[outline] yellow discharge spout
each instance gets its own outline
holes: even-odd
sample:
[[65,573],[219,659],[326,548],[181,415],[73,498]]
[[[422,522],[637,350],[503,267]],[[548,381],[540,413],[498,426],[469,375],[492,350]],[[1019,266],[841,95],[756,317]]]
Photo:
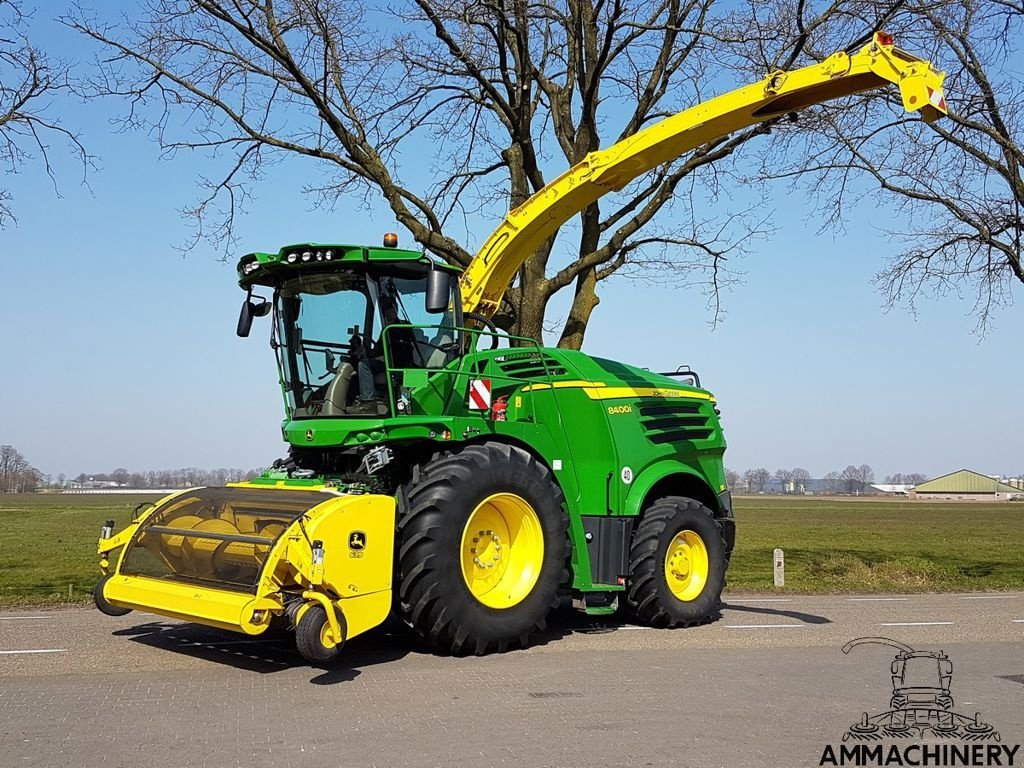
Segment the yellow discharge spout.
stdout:
[[789,72],[774,72],[761,81],[724,94],[673,115],[609,147],[590,154],[508,214],[479,250],[461,278],[464,311],[491,316],[498,310],[504,292],[523,263],[569,219],[608,192],[619,190],[637,177],[700,146],[747,127],[833,99],[893,84],[898,86],[907,112],[921,111],[925,121],[932,122],[947,112],[942,89],[945,75],[929,63],[895,47],[889,34],[876,33],[872,41],[853,55],[838,51],[823,62]]

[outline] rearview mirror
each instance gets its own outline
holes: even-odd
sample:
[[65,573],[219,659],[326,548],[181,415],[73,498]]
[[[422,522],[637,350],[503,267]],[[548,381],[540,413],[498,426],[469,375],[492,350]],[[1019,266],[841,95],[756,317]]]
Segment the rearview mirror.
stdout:
[[431,314],[441,314],[448,310],[451,299],[451,275],[446,271],[438,269],[431,269],[427,275],[427,287],[425,299],[425,311]]
[[242,305],[237,326],[236,332],[239,337],[248,337],[250,332],[253,318],[266,316],[271,310],[271,303],[262,297],[254,297],[248,295]]

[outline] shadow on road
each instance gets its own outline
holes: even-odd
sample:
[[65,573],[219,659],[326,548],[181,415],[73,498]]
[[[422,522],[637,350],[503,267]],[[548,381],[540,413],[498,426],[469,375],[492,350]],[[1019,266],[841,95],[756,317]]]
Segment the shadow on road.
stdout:
[[[298,654],[290,631],[271,629],[255,638],[194,624],[152,620],[117,630],[111,633],[150,647],[260,674],[267,674],[300,668],[311,668]],[[389,622],[383,630],[372,631],[349,642],[335,662],[316,671],[309,683],[316,685],[337,685],[355,680],[364,668],[397,661],[408,655],[432,654],[431,650],[410,631],[396,622]],[[598,617],[588,616],[566,605],[552,612],[545,628],[532,639],[530,647],[536,648],[574,634],[606,634],[636,627],[619,616]],[[721,606],[729,610],[789,618],[809,624],[831,624],[827,617],[795,611],[728,603]],[[711,621],[718,621],[722,615],[717,613]]]
[[[115,631],[112,635],[128,637],[135,642],[151,647],[261,674],[267,674],[309,666],[295,651],[294,638],[290,632],[271,629],[257,637],[248,637],[195,624],[152,621]],[[322,674],[318,674],[311,682],[321,685],[348,681],[360,675],[358,668],[397,660],[417,650],[415,640],[410,636],[374,633],[369,636],[360,637],[347,644],[337,662]]]
[[732,611],[745,612],[755,614],[790,618],[807,624],[818,625],[828,624],[833,623],[827,617],[803,612],[772,608],[748,606],[740,604],[724,603],[722,607]]
[[150,647],[263,674],[277,672],[294,666],[301,661],[294,649],[294,640],[284,633],[269,631],[258,637],[251,637],[194,624],[167,622],[156,620],[114,631],[112,635],[129,637],[133,641]]

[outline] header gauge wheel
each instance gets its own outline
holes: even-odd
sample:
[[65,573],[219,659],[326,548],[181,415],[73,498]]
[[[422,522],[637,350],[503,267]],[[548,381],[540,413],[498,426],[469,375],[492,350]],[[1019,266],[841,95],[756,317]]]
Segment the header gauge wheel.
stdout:
[[113,605],[105,597],[103,590],[104,587],[111,577],[109,574],[102,577],[95,586],[93,592],[93,597],[96,608],[106,615],[117,617],[126,615],[131,613],[131,609]]
[[644,513],[635,532],[630,551],[630,574],[626,598],[629,611],[641,622],[656,627],[692,626],[709,622],[716,616],[725,582],[726,558],[726,545],[720,524],[714,519],[712,511],[697,501],[682,497],[665,497],[652,504]]
[[[325,609],[320,605],[311,605],[301,612],[295,630],[296,647],[299,653],[304,659],[315,665],[327,665],[338,656],[345,641],[345,637],[336,637],[331,629]],[[339,612],[337,617],[343,634],[346,630],[343,615]]]

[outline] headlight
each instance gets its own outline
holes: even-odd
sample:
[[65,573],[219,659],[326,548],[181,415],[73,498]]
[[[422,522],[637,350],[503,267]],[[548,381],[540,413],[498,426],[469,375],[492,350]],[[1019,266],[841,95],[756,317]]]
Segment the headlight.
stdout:
[[301,257],[303,262],[307,262],[311,260],[312,258],[312,253],[309,251],[303,252]]
[[326,260],[331,260],[333,257],[333,251],[331,250],[327,250],[324,255]]
[[287,263],[293,264],[298,261],[299,255],[293,252],[287,254],[286,259]]

